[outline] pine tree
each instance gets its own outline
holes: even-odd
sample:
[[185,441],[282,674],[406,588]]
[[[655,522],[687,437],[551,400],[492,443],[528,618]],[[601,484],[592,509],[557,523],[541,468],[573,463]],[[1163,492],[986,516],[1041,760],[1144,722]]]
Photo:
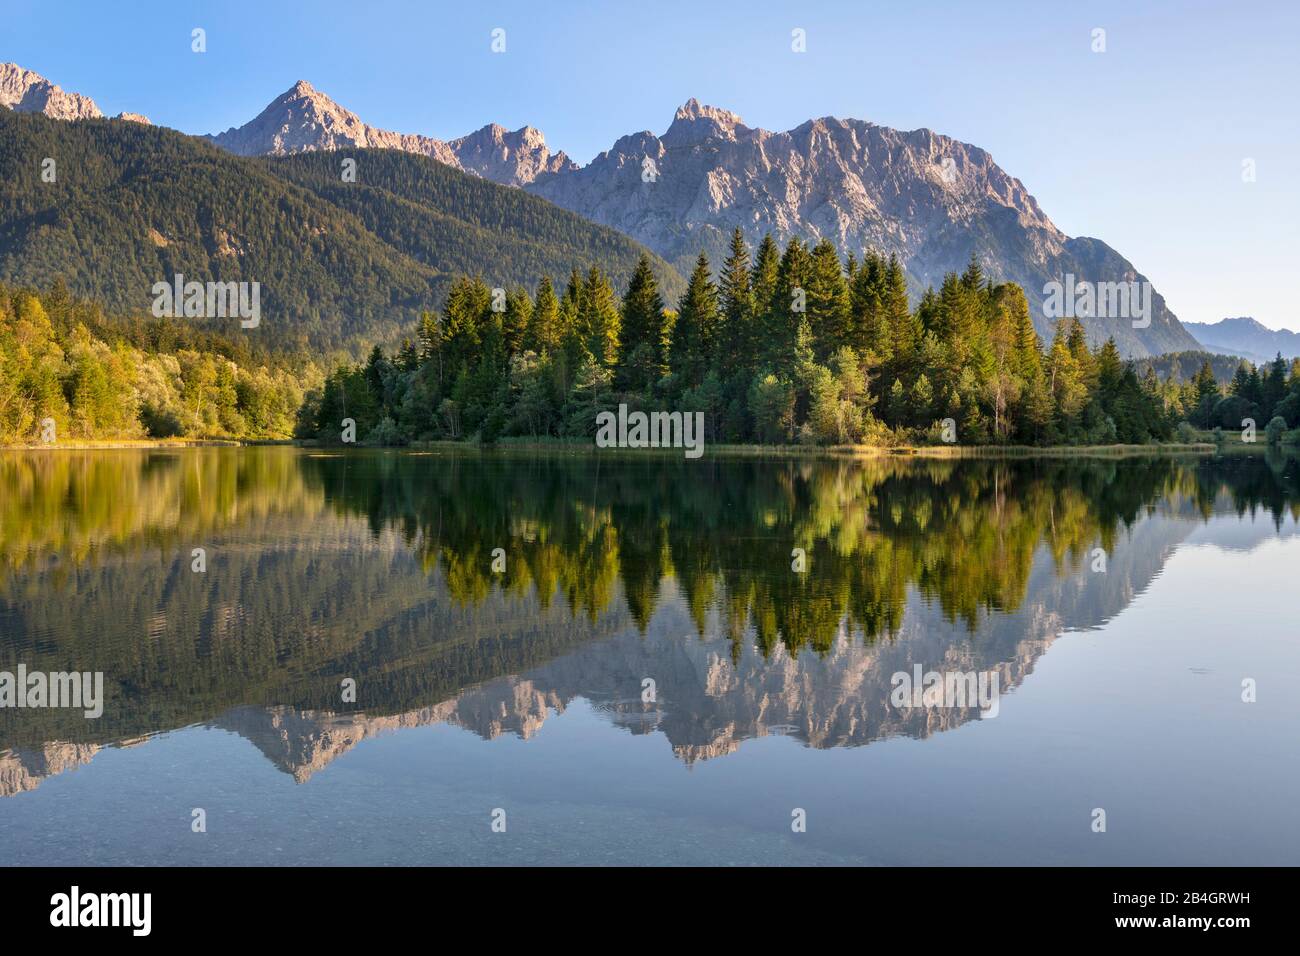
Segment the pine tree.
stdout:
[[622,303],[622,338],[620,358],[615,377],[615,387],[624,390],[646,391],[666,372],[666,358],[665,349],[666,325],[663,303],[648,255],[642,254],[632,275]]
[[933,403],[933,389],[927,376],[922,372],[917,378],[910,391],[910,415],[914,422],[923,427],[928,425],[932,419]]
[[563,339],[563,331],[560,313],[560,304],[555,294],[550,278],[544,275],[539,283],[535,299],[524,339],[524,348],[535,352],[542,357],[548,355],[559,347]]
[[793,357],[800,325],[807,319],[807,292],[811,270],[810,256],[799,237],[790,239],[780,261],[770,317],[767,364],[781,374],[793,371]]
[[976,253],[972,250],[966,270],[962,274],[960,280],[961,285],[969,292],[978,292],[984,285],[984,276],[977,257]]
[[1048,370],[1049,386],[1056,410],[1064,425],[1068,428],[1081,410],[1089,393],[1074,354],[1070,347],[1070,320],[1062,319],[1058,324],[1053,343],[1048,355]]
[[939,338],[952,346],[952,357],[956,368],[963,367],[975,352],[981,328],[982,314],[979,290],[970,288],[964,280],[951,273],[944,278],[939,291],[935,331]]
[[908,393],[900,379],[894,379],[886,395],[885,406],[885,415],[887,423],[894,427],[909,425],[910,411],[914,406],[909,400]]
[[892,254],[885,269],[882,288],[881,321],[889,336],[890,357],[886,367],[887,373],[895,377],[910,378],[914,372],[923,329],[920,307],[915,313],[909,309],[906,275],[896,256]]
[[887,363],[893,354],[892,333],[886,308],[886,263],[875,251],[868,250],[863,262],[852,276],[850,288],[850,343],[865,356],[870,356],[876,363]]
[[755,310],[751,284],[749,252],[741,230],[737,227],[733,232],[728,256],[724,263],[719,282],[720,306],[722,315],[721,348],[728,366],[739,372],[752,373],[757,364],[757,338],[755,334]]
[[1205,360],[1193,379],[1194,393],[1192,397],[1193,407],[1190,411],[1193,423],[1203,427],[1210,427],[1213,409],[1221,397],[1220,391],[1210,360]]
[[1286,392],[1286,382],[1287,364],[1279,351],[1273,362],[1269,363],[1262,380],[1262,388],[1261,403],[1263,415],[1266,419],[1272,417],[1273,411],[1285,396]]
[[481,279],[459,278],[453,282],[443,309],[442,333],[444,361],[444,381],[453,381],[475,361],[480,346],[480,331],[486,316],[490,313],[491,291]]
[[418,331],[420,361],[431,370],[437,395],[443,394],[444,362],[444,347],[445,343],[440,317],[434,313],[423,312]]
[[1088,346],[1085,327],[1077,318],[1066,320],[1070,323],[1067,338],[1067,344],[1076,366],[1081,383],[1089,394],[1095,393],[1097,388],[1097,365],[1095,357]]
[[812,249],[806,284],[806,304],[808,317],[816,342],[815,350],[820,359],[825,360],[849,343],[849,329],[851,312],[849,290],[838,254],[833,244],[824,238]]
[[715,367],[717,343],[720,319],[717,287],[713,284],[707,256],[701,252],[680,303],[670,348],[670,366],[682,389],[699,386],[708,372]]
[[1013,305],[1005,296],[995,293],[987,331],[987,361],[980,364],[982,378],[994,418],[994,437],[1002,442],[1011,434],[1011,419],[1008,413],[1019,397],[1022,380],[1018,373],[1019,367],[1017,318],[1013,311]]
[[777,349],[773,339],[778,333],[779,325],[776,298],[781,255],[770,234],[766,234],[756,250],[750,284],[754,313],[756,363],[769,369],[774,368]]
[[1211,362],[1206,359],[1192,380],[1196,390],[1196,398],[1198,405],[1205,399],[1216,400],[1220,397],[1220,390],[1212,368]]
[[566,285],[564,293],[560,300],[560,313],[561,335],[562,341],[568,339],[571,334],[581,334],[579,327],[580,314],[582,309],[583,276],[576,266],[571,269]]
[[593,359],[605,369],[612,370],[617,365],[620,348],[621,319],[617,300],[612,286],[608,279],[598,267],[592,266],[582,285],[579,303],[578,325]]
[[1007,305],[1013,314],[1015,341],[1015,372],[1021,384],[1020,397],[1017,412],[1016,436],[1023,441],[1035,444],[1044,442],[1052,417],[1052,397],[1044,371],[1044,361],[1040,341],[1032,321],[1023,291],[1017,286],[1004,286]]
[[533,308],[532,300],[524,288],[513,288],[506,296],[506,309],[502,319],[504,345],[508,355],[513,355],[521,351]]
[[1103,345],[1097,356],[1096,364],[1098,372],[1098,390],[1103,402],[1112,401],[1118,393],[1124,370],[1124,364],[1113,337],[1109,337]]

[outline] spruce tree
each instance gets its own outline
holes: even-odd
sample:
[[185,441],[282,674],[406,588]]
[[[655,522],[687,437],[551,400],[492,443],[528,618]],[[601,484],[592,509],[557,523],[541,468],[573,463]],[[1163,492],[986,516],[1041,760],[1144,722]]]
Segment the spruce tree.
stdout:
[[850,296],[842,265],[834,245],[824,237],[813,249],[810,256],[806,284],[806,303],[808,318],[815,340],[815,352],[823,362],[849,343]]
[[715,367],[717,340],[720,320],[717,288],[712,281],[708,258],[701,252],[680,303],[670,348],[670,366],[681,388],[692,388],[701,384],[708,371]]
[[975,251],[972,250],[966,270],[962,274],[960,278],[961,285],[970,292],[979,292],[984,285],[984,276]]
[[851,278],[850,289],[850,342],[863,356],[869,356],[879,363],[888,362],[892,354],[892,339],[885,307],[886,289],[886,268],[884,260],[872,250],[868,250],[862,263]]
[[768,343],[768,365],[780,373],[787,374],[793,370],[794,356],[800,325],[807,321],[807,297],[811,268],[811,260],[806,248],[797,236],[789,241],[780,261],[771,313],[771,325]]
[[622,339],[620,357],[615,378],[616,387],[623,390],[648,390],[666,372],[664,304],[648,256],[643,252],[632,275],[622,303]]
[[533,308],[533,303],[527,291],[521,288],[514,288],[509,291],[506,298],[506,309],[502,318],[503,330],[503,340],[507,355],[513,356],[521,351]]
[[886,367],[887,372],[894,377],[911,378],[915,368],[922,334],[921,308],[914,313],[909,309],[906,275],[896,256],[892,254],[885,269],[882,287],[881,322],[885,332],[889,337],[889,360]]
[[776,297],[781,255],[770,234],[766,234],[756,250],[750,284],[754,313],[755,347],[755,359],[757,364],[770,370],[776,367],[777,339],[779,322],[776,306]]
[[617,364],[620,350],[621,318],[615,293],[609,280],[598,267],[592,266],[583,282],[579,303],[578,323],[586,344],[594,359],[602,368],[612,371]]
[[749,252],[741,231],[738,226],[733,232],[728,256],[724,263],[719,282],[720,304],[722,316],[721,348],[728,367],[741,372],[752,372],[757,364],[756,348],[758,344],[754,326],[754,300],[752,296]]
[[524,348],[535,352],[542,357],[548,355],[560,346],[563,338],[563,332],[560,314],[560,303],[556,296],[549,276],[543,276],[538,285],[535,301],[530,316],[524,340]]

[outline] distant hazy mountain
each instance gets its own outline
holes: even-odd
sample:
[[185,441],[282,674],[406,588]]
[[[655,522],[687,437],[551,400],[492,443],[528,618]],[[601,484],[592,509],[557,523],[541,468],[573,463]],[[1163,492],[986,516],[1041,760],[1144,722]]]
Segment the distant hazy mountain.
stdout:
[[1217,323],[1184,322],[1184,326],[1205,348],[1224,354],[1240,355],[1255,362],[1270,361],[1280,352],[1288,360],[1300,356],[1300,333],[1287,330],[1272,330],[1250,317],[1225,318]]
[[253,121],[208,138],[218,146],[240,155],[282,155],[321,150],[360,147],[396,149],[425,155],[456,168],[503,184],[519,185],[533,181],[541,173],[562,171],[574,166],[563,153],[551,153],[540,131],[528,126],[512,132],[493,124],[457,140],[446,142],[422,135],[391,132],[368,125],[357,116],[303,80],[274,100]]
[[[1065,236],[1048,218],[1021,182],[1003,171],[986,151],[924,129],[904,132],[858,120],[823,117],[779,133],[746,126],[736,114],[691,100],[680,108],[663,136],[642,132],[623,137],[584,168],[539,177],[528,189],[582,215],[627,232],[680,267],[705,249],[715,265],[721,262],[731,230],[739,226],[752,243],[769,231],[776,237],[831,238],[845,253],[869,247],[898,255],[909,271],[914,290],[941,283],[944,273],[963,269],[973,251],[988,275],[1024,286],[1040,333],[1050,338],[1055,323],[1043,315],[1044,283],[1073,275],[1076,281],[1145,281],[1132,264],[1100,240]],[[1084,320],[1095,342],[1113,335],[1125,354],[1139,356],[1197,348],[1158,293],[1153,293],[1151,327],[1135,330],[1128,318]]]

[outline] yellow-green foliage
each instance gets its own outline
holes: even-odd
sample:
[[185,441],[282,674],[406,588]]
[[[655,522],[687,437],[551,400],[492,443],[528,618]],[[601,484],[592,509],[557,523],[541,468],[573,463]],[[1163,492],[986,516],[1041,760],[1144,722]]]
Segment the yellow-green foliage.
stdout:
[[[42,293],[0,287],[0,443],[17,444],[42,441],[42,421],[52,419],[58,440],[123,439],[158,437],[273,439],[290,437],[305,389],[318,385],[322,376],[310,362],[301,368],[265,365],[243,366],[217,351],[179,348],[173,352],[149,349],[112,334],[95,313],[69,306],[61,288]],[[93,332],[86,322],[102,327]]]

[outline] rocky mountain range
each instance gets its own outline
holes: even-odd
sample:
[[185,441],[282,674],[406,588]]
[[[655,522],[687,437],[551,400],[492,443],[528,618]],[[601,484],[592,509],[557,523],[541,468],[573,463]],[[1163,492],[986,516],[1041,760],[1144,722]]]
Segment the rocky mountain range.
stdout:
[[[907,268],[914,293],[940,284],[945,273],[963,269],[973,253],[989,276],[1024,286],[1040,334],[1050,338],[1056,321],[1045,314],[1044,284],[1050,281],[1146,282],[1131,263],[1099,239],[1070,238],[1053,224],[1023,184],[1000,168],[986,151],[925,129],[904,132],[860,120],[823,117],[782,133],[749,127],[735,113],[690,101],[679,108],[663,136],[642,132],[623,137],[584,168],[539,177],[528,189],[566,208],[631,235],[683,269],[704,249],[714,263],[721,262],[731,230],[739,226],[752,244],[769,232],[781,242],[798,235],[811,243],[826,236],[845,252],[872,248],[897,255]],[[1091,337],[1099,342],[1112,335],[1126,355],[1138,356],[1197,347],[1154,290],[1150,327],[1137,330],[1129,317],[1085,319]]]
[[[375,128],[303,80],[275,99],[251,122],[205,139],[240,155],[280,155],[345,148],[376,147],[416,153],[495,182],[522,188],[593,221],[626,233],[686,272],[702,249],[719,265],[731,231],[738,226],[752,244],[769,232],[778,240],[831,238],[845,254],[870,248],[900,256],[915,294],[940,283],[946,272],[962,270],[973,254],[991,278],[1024,286],[1039,333],[1050,338],[1057,319],[1047,311],[1047,282],[1148,283],[1137,267],[1100,239],[1068,236],[1053,223],[1021,181],[1005,172],[985,150],[925,129],[902,131],[860,120],[822,117],[781,133],[748,126],[736,113],[688,100],[662,135],[644,131],[624,136],[582,168],[561,152],[552,152],[540,130],[527,126],[511,132],[493,124],[451,141]],[[1135,327],[1132,315],[1081,317],[1095,343],[1113,336],[1123,353],[1134,358],[1200,347],[1152,288],[1149,325]],[[37,75],[10,65],[0,75],[1,102],[69,119],[101,115],[90,99],[61,91]]]
[[[512,133],[493,125],[451,142],[375,129],[307,83],[301,81],[248,124],[211,138],[219,146],[239,153],[264,155],[358,146],[379,146],[417,152],[499,183],[518,186],[644,243],[686,274],[702,249],[720,264],[732,229],[740,227],[752,244],[769,232],[782,243],[796,235],[812,243],[825,236],[849,252],[872,248],[897,255],[906,266],[914,294],[941,283],[944,273],[963,269],[973,253],[990,276],[1025,287],[1040,335],[1051,336],[1055,319],[1045,314],[1044,284],[1073,276],[1076,282],[1148,282],[1129,261],[1099,239],[1068,237],[1050,220],[1023,184],[1000,168],[986,151],[925,129],[905,132],[858,120],[823,117],[782,133],[747,126],[736,113],[688,100],[661,137],[647,131],[624,136],[583,168],[548,147],[540,131],[528,126]],[[1084,319],[1095,342],[1113,336],[1126,354],[1137,357],[1198,347],[1153,289],[1150,327],[1134,328],[1131,315]]]
[[544,173],[555,173],[577,168],[563,153],[551,153],[540,130],[528,126],[511,132],[493,123],[471,134],[449,142],[417,134],[396,133],[368,125],[356,115],[302,80],[269,104],[257,117],[244,125],[207,138],[218,146],[240,155],[282,155],[319,150],[347,148],[389,148],[426,155],[455,168],[507,185],[525,185]]

